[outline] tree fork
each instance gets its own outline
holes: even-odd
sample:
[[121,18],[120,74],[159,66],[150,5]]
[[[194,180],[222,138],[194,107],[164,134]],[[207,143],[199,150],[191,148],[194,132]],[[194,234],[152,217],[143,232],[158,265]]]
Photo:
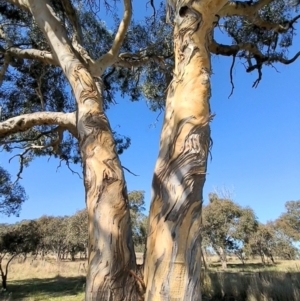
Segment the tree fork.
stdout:
[[209,123],[212,118],[209,102],[210,96],[210,79],[211,69],[210,54],[208,49],[214,24],[215,16],[226,1],[189,1],[171,1],[174,14],[174,42],[175,64],[174,77],[169,87],[166,103],[166,109],[161,137],[159,154],[155,168],[152,186],[152,198],[150,211],[146,258],[145,265],[146,301],[155,300],[161,301],[172,300],[201,300],[200,272],[201,268],[201,237],[200,228],[201,222],[202,192],[205,180],[208,155],[211,141]]

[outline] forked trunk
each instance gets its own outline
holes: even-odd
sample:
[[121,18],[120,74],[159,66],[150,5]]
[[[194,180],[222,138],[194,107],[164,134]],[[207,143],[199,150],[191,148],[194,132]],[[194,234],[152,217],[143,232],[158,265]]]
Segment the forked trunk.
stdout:
[[211,64],[208,45],[212,30],[215,13],[219,10],[221,1],[176,1],[180,4],[175,4],[174,44],[175,64],[174,77],[169,87],[166,103],[166,109],[160,144],[160,150],[155,169],[152,187],[152,198],[150,211],[145,272],[145,282],[147,287],[145,301],[174,300],[197,301],[201,300],[200,274],[201,266],[201,238],[200,227],[201,223],[202,191],[205,180],[208,154],[210,146],[210,132],[209,123],[212,118],[209,105]]

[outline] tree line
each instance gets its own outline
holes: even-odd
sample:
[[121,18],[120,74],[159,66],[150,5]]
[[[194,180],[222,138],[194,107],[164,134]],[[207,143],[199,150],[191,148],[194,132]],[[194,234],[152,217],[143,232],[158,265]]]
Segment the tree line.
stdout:
[[[288,201],[285,205],[285,211],[275,221],[271,221],[264,224],[259,222],[253,210],[249,207],[243,208],[229,197],[221,197],[214,193],[210,193],[208,204],[203,207],[202,223],[201,227],[203,262],[207,269],[205,257],[214,254],[218,256],[223,268],[227,268],[228,256],[235,256],[241,260],[243,264],[252,257],[259,257],[264,265],[268,261],[275,264],[275,258],[290,260],[299,258],[300,254],[296,244],[300,239],[300,201]],[[9,263],[17,256],[21,256],[25,261],[28,254],[32,254],[31,261],[37,257],[44,259],[46,255],[54,255],[57,260],[69,259],[73,261],[77,258],[88,259],[88,220],[87,209],[77,211],[74,215],[61,217],[43,216],[35,220],[25,220],[19,223],[10,225],[0,224],[0,269],[3,287],[5,289]],[[147,228],[148,218],[144,213],[144,191],[131,191],[129,195],[132,231],[136,252],[144,252],[147,235]],[[6,255],[7,260],[5,267],[2,261]]]
[[[88,259],[88,214],[86,209],[77,211],[73,216],[54,217],[45,215],[35,220],[24,220],[15,224],[0,224],[0,271],[2,279],[2,286],[5,290],[9,264],[16,256],[21,256],[25,262],[28,254],[32,255],[31,260],[38,257],[43,260],[50,254],[55,256],[57,261],[69,258],[74,261],[76,255],[83,259]],[[128,194],[130,207],[132,231],[133,238],[137,251],[143,251],[146,239],[147,219],[143,212],[145,210],[144,205],[144,191],[133,191]],[[4,258],[7,259],[4,264]]]

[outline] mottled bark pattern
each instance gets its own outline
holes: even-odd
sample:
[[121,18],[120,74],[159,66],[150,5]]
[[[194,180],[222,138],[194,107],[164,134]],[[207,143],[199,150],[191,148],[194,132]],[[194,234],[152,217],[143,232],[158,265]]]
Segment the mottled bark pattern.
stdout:
[[86,196],[86,200],[89,218],[89,267],[87,277],[86,300],[111,300],[115,301],[132,300],[137,300],[136,283],[130,272],[136,270],[135,256],[131,234],[129,210],[126,187],[122,170],[115,147],[114,141],[109,123],[102,109],[102,98],[101,91],[98,92],[92,77],[82,65],[78,65],[74,70],[71,80],[76,99],[79,99],[78,107],[77,126],[79,137],[80,147],[84,170],[84,177]]
[[145,266],[145,281],[147,288],[145,301],[174,300],[196,301],[201,300],[200,274],[201,266],[201,240],[200,225],[202,201],[202,191],[205,179],[207,160],[210,144],[210,133],[209,122],[212,118],[209,105],[210,91],[210,76],[211,72],[210,55],[207,46],[210,40],[216,13],[223,4],[219,1],[182,1],[172,1],[175,13],[174,28],[175,60],[174,77],[169,87],[166,105],[166,110],[161,137],[159,157],[156,164],[152,187],[152,198],[149,222],[149,233]]
[[43,31],[51,46],[54,55],[69,81],[75,96],[77,105],[77,130],[83,165],[87,208],[89,221],[89,266],[87,275],[86,294],[85,299],[89,301],[100,300],[127,301],[138,300],[136,281],[130,272],[136,270],[135,256],[133,245],[126,188],[123,172],[116,151],[111,129],[103,110],[102,95],[98,85],[78,56],[73,50],[66,32],[62,27],[51,6],[50,0],[29,0],[30,9],[39,28]]

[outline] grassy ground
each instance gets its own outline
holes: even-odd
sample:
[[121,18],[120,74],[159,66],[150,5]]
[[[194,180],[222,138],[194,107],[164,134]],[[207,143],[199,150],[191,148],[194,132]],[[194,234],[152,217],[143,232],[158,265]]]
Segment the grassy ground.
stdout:
[[[253,260],[243,265],[238,261],[233,259],[228,264],[228,269],[222,272],[220,263],[216,262],[216,258],[211,258],[209,262],[209,271],[203,273],[203,301],[300,301],[300,261],[279,261],[274,265],[263,266],[258,260]],[[33,261],[27,259],[25,263],[21,263],[16,260],[11,263],[8,276],[8,291],[0,293],[0,301],[18,300],[21,301],[39,301],[43,300],[56,301],[82,301],[84,298],[84,294],[86,266],[83,261],[70,262],[68,261],[58,262],[49,259],[44,262],[39,260]]]
[[83,261],[70,262],[66,261],[58,262],[51,260],[44,261],[27,259],[25,263],[19,263],[16,259],[11,263],[8,274],[7,292],[0,292],[0,301],[20,300],[21,301],[40,301],[44,300],[55,301],[82,301],[84,298],[85,276],[85,266],[83,265]]

